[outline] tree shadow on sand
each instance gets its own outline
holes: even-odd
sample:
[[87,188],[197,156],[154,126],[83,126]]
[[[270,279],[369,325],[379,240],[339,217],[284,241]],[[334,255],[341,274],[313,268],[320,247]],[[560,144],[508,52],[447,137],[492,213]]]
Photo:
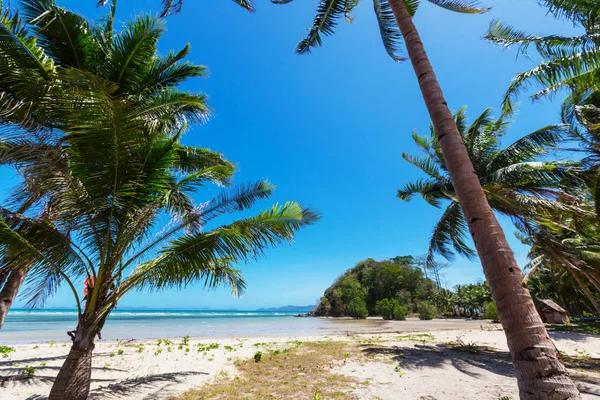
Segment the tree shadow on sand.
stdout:
[[[6,368],[2,367],[12,366],[14,363],[23,364],[29,364],[39,362],[44,362],[60,360],[64,360],[68,357],[66,353],[65,354],[53,356],[45,357],[22,358],[16,358],[13,356],[10,360],[6,361],[0,361],[0,372]],[[110,352],[104,352],[102,353],[94,353],[94,357],[110,356]]]
[[509,352],[495,351],[490,348],[481,346],[441,344],[435,345],[416,345],[412,347],[362,345],[362,351],[368,355],[385,355],[390,357],[404,368],[409,369],[432,368],[440,368],[450,364],[461,372],[476,378],[482,375],[476,371],[482,369],[500,375],[513,377],[514,373]]
[[[499,351],[487,346],[460,343],[454,343],[431,345],[416,345],[410,347],[367,345],[361,345],[362,351],[368,355],[384,355],[399,363],[402,368],[409,369],[432,368],[441,368],[450,364],[459,371],[474,378],[481,377],[479,370],[485,370],[495,374],[515,378],[510,354],[505,351]],[[580,392],[600,398],[600,359],[563,356],[562,361],[566,365]]]
[[180,372],[156,374],[122,380],[118,382],[99,387],[90,391],[90,395],[89,399],[102,399],[130,395],[142,390],[146,390],[154,387],[158,385],[162,385],[155,393],[147,398],[160,397],[160,392],[164,390],[166,386],[176,383],[182,382],[184,377],[196,375],[209,375],[208,373],[195,371],[180,371]]

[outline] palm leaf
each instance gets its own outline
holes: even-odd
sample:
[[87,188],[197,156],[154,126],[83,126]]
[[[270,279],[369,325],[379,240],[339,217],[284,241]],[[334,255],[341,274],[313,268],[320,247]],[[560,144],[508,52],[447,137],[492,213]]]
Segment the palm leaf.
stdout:
[[332,35],[338,19],[344,15],[346,8],[345,6],[346,0],[320,0],[315,18],[312,26],[307,37],[299,42],[296,48],[296,52],[300,54],[310,53],[311,49],[322,45],[322,41],[321,34],[326,35]]
[[448,191],[448,184],[451,187],[450,181],[442,182],[436,179],[428,180],[420,179],[416,181],[407,183],[404,188],[397,191],[397,197],[404,201],[409,201],[416,194],[420,194],[426,202],[436,207],[440,208],[440,200],[445,199],[451,199],[449,195],[452,191]]
[[396,62],[407,60],[399,55],[402,42],[402,36],[392,10],[388,1],[389,0],[374,0],[374,9],[377,19],[383,44],[388,54]]
[[568,127],[564,125],[550,125],[537,130],[519,139],[504,149],[496,153],[489,161],[487,167],[487,171],[495,171],[514,164],[530,161],[541,155],[546,153],[564,139],[566,131],[568,133]]
[[481,14],[486,12],[490,10],[490,8],[481,7],[479,1],[473,0],[427,0],[430,2],[442,8],[455,12],[469,14]]
[[92,54],[93,37],[90,35],[87,21],[80,15],[71,12],[57,6],[53,0],[24,0],[22,6],[23,14],[38,39],[38,42],[59,65],[72,66],[80,68],[85,66]]
[[264,250],[285,241],[292,241],[295,230],[315,222],[320,218],[316,213],[293,202],[289,202],[281,206],[276,206],[253,217],[240,220],[205,233],[184,236],[171,242],[156,259],[143,264],[136,268],[124,283],[125,288],[140,288],[159,289],[167,287],[184,285],[203,279],[212,287],[224,281],[231,282],[234,292],[240,289],[239,282],[241,282],[238,271],[229,267],[229,262],[247,261],[262,256]]
[[427,260],[429,264],[435,260],[435,255],[438,254],[450,261],[454,259],[454,251],[463,256],[469,259],[475,258],[476,254],[466,243],[466,239],[468,236],[468,227],[459,204],[457,201],[452,201],[443,214],[439,221],[436,225],[432,234],[427,255]]

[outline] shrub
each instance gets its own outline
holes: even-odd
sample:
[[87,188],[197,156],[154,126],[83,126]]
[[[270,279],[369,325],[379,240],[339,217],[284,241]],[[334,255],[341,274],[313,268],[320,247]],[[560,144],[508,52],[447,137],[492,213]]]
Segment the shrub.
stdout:
[[434,318],[437,314],[437,310],[436,309],[431,303],[424,301],[420,302],[418,306],[419,310],[419,318],[422,320],[430,320]]
[[497,308],[494,302],[490,302],[486,305],[485,314],[485,318],[491,320],[495,322],[499,321],[499,317]]
[[405,307],[398,305],[396,305],[394,309],[393,314],[394,320],[402,320],[400,321],[406,320],[407,310]]
[[3,358],[8,358],[10,353],[13,352],[15,352],[15,348],[2,345],[4,346],[0,346],[0,355],[1,353]]
[[35,374],[35,367],[31,366],[32,365],[29,365],[25,366],[22,372],[22,374],[28,377],[33,377]]
[[261,351],[257,351],[254,355],[254,361],[257,363],[261,361],[262,359],[262,353]]
[[359,297],[355,297],[357,298],[352,299],[348,305],[347,308],[348,315],[356,319],[364,319],[368,317],[368,312],[366,304],[364,300]]
[[394,310],[401,305],[394,299],[384,299],[377,302],[375,308],[377,315],[380,315],[385,320],[390,320],[394,319]]

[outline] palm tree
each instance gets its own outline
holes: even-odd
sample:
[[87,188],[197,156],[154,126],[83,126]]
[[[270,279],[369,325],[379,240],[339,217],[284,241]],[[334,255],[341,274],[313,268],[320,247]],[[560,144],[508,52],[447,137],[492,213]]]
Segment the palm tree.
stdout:
[[[274,206],[256,214],[218,227],[212,221],[221,215],[249,210],[257,201],[272,196],[274,186],[266,181],[241,185],[199,205],[191,197],[198,189],[210,183],[229,186],[236,167],[220,154],[206,149],[180,144],[188,123],[205,121],[210,112],[204,95],[180,92],[176,85],[189,77],[202,75],[203,68],[180,61],[189,48],[159,59],[156,55],[156,43],[164,29],[161,20],[143,16],[136,19],[117,34],[112,31],[113,8],[105,23],[93,27],[80,16],[59,8],[51,1],[29,0],[24,3],[23,14],[29,23],[28,29],[7,10],[0,24],[0,88],[9,83],[14,97],[27,104],[40,95],[44,125],[34,129],[0,130],[4,155],[26,172],[24,191],[35,190],[44,195],[31,206],[31,210],[50,203],[56,223],[51,223],[0,207],[0,257],[6,260],[17,258],[18,262],[7,266],[11,271],[29,267],[29,294],[33,302],[40,303],[61,284],[69,285],[78,308],[78,325],[71,333],[73,344],[51,390],[50,399],[86,399],[89,392],[92,356],[95,338],[113,309],[125,294],[134,289],[159,290],[201,282],[206,288],[228,283],[235,295],[244,291],[245,284],[235,264],[261,256],[267,248],[292,239],[297,230],[318,220],[316,213],[294,202]],[[83,299],[77,286],[84,278],[87,295]],[[38,157],[47,147],[55,157]],[[27,178],[35,178],[35,187],[27,188]]]
[[[503,324],[516,373],[522,398],[540,398],[540,393],[563,398],[580,398],[579,393],[558,358],[558,354],[549,338],[527,290],[521,286],[522,274],[503,232],[494,215],[471,162],[457,126],[449,109],[418,32],[412,20],[420,4],[420,0],[374,0],[374,7],[386,51],[396,61],[401,61],[402,57],[398,53],[403,39],[406,43],[407,52],[410,59],[444,156],[450,178],[481,261]],[[359,0],[321,0],[312,26],[307,37],[300,41],[296,49],[298,53],[309,53],[312,47],[320,46],[322,42],[321,34],[328,35],[332,34],[338,19],[343,16],[350,20],[352,11],[358,4]],[[429,2],[455,12],[478,14],[487,11],[479,6],[476,1],[446,0],[429,0]]]
[[517,46],[520,53],[526,56],[532,46],[542,58],[542,62],[534,68],[519,74],[514,78],[503,99],[504,112],[512,111],[512,100],[532,83],[538,84],[539,89],[531,95],[532,99],[537,100],[548,97],[565,88],[571,91],[564,104],[563,117],[571,123],[574,119],[574,106],[600,88],[600,47],[600,7],[598,2],[590,0],[538,0],[540,4],[547,7],[552,15],[560,19],[567,19],[584,30],[583,34],[574,36],[566,36],[555,34],[543,36],[524,32],[497,20],[492,22],[485,38],[503,47]]
[[[567,130],[564,125],[550,125],[528,134],[506,147],[501,148],[501,139],[511,123],[504,117],[494,120],[491,108],[486,108],[469,126],[467,122],[466,107],[462,107],[453,115],[474,167],[492,209],[501,214],[508,216],[516,223],[520,223],[541,213],[575,209],[560,200],[566,195],[562,189],[564,181],[572,176],[577,164],[572,162],[539,161],[540,156],[544,155],[564,137]],[[448,169],[437,139],[435,128],[431,126],[429,136],[421,136],[413,132],[414,142],[425,155],[413,156],[404,152],[401,157],[427,174],[427,178],[408,183],[396,194],[401,200],[410,201],[416,193],[430,204],[439,208],[447,201],[443,214],[433,230],[426,259],[431,264],[437,254],[453,261],[454,252],[472,259],[476,254],[468,243],[468,228],[455,192],[448,175]]]
[[[398,197],[406,201],[417,193],[432,205],[439,206],[442,200],[450,201],[434,231],[430,244],[428,259],[432,261],[435,252],[451,259],[452,249],[471,258],[476,253],[466,244],[469,232],[476,246],[506,333],[514,364],[522,398],[536,398],[531,386],[540,385],[546,392],[551,387],[564,394],[565,398],[578,398],[579,394],[553,350],[545,347],[526,356],[516,351],[525,343],[540,342],[539,346],[550,346],[551,344],[527,290],[515,288],[512,295],[502,283],[500,271],[492,274],[482,254],[492,259],[503,256],[495,252],[482,253],[481,235],[477,235],[470,214],[465,211],[465,203],[452,178],[452,168],[443,149],[438,128],[432,123],[430,137],[413,136],[415,142],[427,155],[423,158],[413,157],[403,153],[405,159],[429,175],[429,179],[409,184],[398,192]],[[531,210],[565,208],[558,200],[560,180],[566,177],[568,164],[533,161],[559,140],[563,128],[559,126],[545,127],[526,136],[504,149],[499,149],[499,139],[509,124],[503,117],[494,121],[488,108],[467,128],[463,107],[454,117],[461,142],[472,162],[470,176],[476,176],[489,206],[518,220],[531,214]],[[544,379],[532,372],[538,368],[548,368],[557,374],[557,380]],[[535,337],[531,337],[522,330],[533,321],[539,322]],[[525,297],[525,305],[519,305],[515,299],[516,293]],[[531,319],[513,320],[514,314],[507,309]],[[517,278],[521,283],[522,275],[519,269],[516,277],[510,276],[510,282]],[[515,271],[512,264],[505,264],[510,271]],[[536,360],[533,365],[527,359]],[[498,225],[496,233],[502,229]],[[521,336],[514,336],[517,331]]]
[[[80,16],[56,6],[55,1],[41,0],[23,1],[22,11],[34,36],[27,37],[26,27],[7,10],[1,15],[0,35],[11,36],[14,32],[21,38],[23,46],[20,50],[10,38],[5,40],[6,48],[0,51],[2,67],[8,73],[0,77],[0,124],[7,127],[40,132],[44,129],[60,129],[45,110],[44,93],[59,79],[56,73],[36,72],[29,81],[27,60],[19,51],[36,50],[34,40],[38,41],[46,55],[40,59],[49,65],[53,63],[56,68],[77,68],[91,72],[108,80],[120,82],[119,93],[135,95],[146,89],[149,93],[162,87],[169,88],[183,80],[205,75],[205,68],[182,61],[189,51],[189,45],[177,52],[164,57],[158,57],[152,48],[141,49],[138,54],[126,53],[126,47],[111,60],[104,59],[108,51],[102,48],[111,37],[116,2],[112,3],[111,11],[105,24],[101,26],[91,26]],[[60,153],[51,155],[56,149],[42,141],[36,144],[39,148],[33,149],[34,142],[7,147],[11,144],[5,140],[0,145],[0,163],[15,166],[27,180],[27,190],[19,188],[12,193],[10,206],[22,213],[45,196],[35,186],[35,171],[24,170],[19,156],[19,152],[28,152],[39,160],[50,157],[54,160],[61,159]],[[5,273],[4,284],[0,293],[0,328],[27,275],[27,267]],[[130,46],[145,35],[151,40],[164,29],[160,23],[149,24],[141,20],[139,21],[149,25],[135,31],[131,31]],[[116,68],[107,68],[111,63],[116,64],[131,56],[121,78]],[[166,113],[162,116],[167,122],[171,117]],[[14,259],[1,260],[5,263],[14,263]],[[178,95],[182,101],[185,94]],[[148,61],[141,59],[147,56]]]

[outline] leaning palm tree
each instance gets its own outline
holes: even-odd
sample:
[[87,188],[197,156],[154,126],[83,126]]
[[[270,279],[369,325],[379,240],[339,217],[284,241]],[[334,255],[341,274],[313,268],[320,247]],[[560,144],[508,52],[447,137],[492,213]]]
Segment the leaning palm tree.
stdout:
[[[558,211],[568,211],[589,212],[574,205],[568,205],[562,201],[568,195],[561,189],[567,179],[576,179],[574,174],[580,172],[576,162],[540,161],[540,157],[546,154],[564,138],[567,131],[565,125],[550,125],[529,133],[506,147],[501,147],[501,140],[511,123],[505,116],[494,120],[491,108],[486,108],[469,126],[465,106],[453,115],[468,152],[476,173],[486,194],[488,202],[494,211],[511,218],[518,225],[528,219]],[[469,231],[453,186],[448,175],[448,171],[433,125],[428,136],[421,136],[413,132],[414,142],[425,155],[416,157],[403,151],[402,157],[426,174],[427,178],[408,183],[396,194],[401,200],[408,201],[418,194],[429,204],[439,208],[444,205],[444,211],[433,231],[426,258],[427,263],[432,263],[438,254],[452,261],[455,253],[471,258],[476,255],[468,242]]]
[[596,1],[588,0],[539,0],[539,3],[548,8],[550,14],[560,19],[568,19],[576,26],[583,29],[583,34],[574,36],[566,36],[554,34],[544,36],[525,32],[497,20],[492,22],[485,38],[504,47],[517,46],[520,53],[526,56],[531,47],[542,57],[542,62],[534,68],[518,74],[513,80],[503,99],[504,112],[511,112],[513,99],[531,84],[538,84],[538,89],[530,96],[534,101],[551,96],[562,89],[569,89],[570,93],[565,101],[563,109],[563,117],[570,122],[574,122],[574,106],[600,88],[600,38],[600,7]]
[[[22,190],[33,190],[44,194],[31,205],[31,210],[51,204],[54,223],[28,216],[5,207],[0,208],[0,258],[19,260],[4,266],[12,270],[29,268],[28,296],[39,304],[61,284],[66,284],[72,291],[78,310],[78,324],[71,333],[73,344],[51,390],[50,399],[86,399],[89,392],[94,341],[109,315],[124,295],[133,290],[161,290],[201,282],[206,288],[228,283],[235,295],[246,287],[236,264],[261,256],[267,248],[293,239],[295,231],[319,219],[316,213],[293,202],[273,206],[253,217],[247,217],[219,226],[214,221],[221,215],[249,210],[257,201],[271,196],[275,186],[266,181],[241,185],[199,205],[193,199],[194,193],[208,183],[229,186],[236,167],[219,153],[180,143],[189,123],[204,121],[210,115],[205,96],[177,91],[177,84],[191,75],[200,75],[202,68],[179,62],[187,50],[161,58],[156,57],[156,43],[163,30],[162,21],[149,17],[139,17],[117,34],[112,31],[112,16],[100,26],[92,26],[79,16],[56,7],[52,1],[30,0],[25,3],[24,12],[34,36],[14,17],[2,19],[0,26],[0,85],[11,83],[12,95],[25,105],[40,97],[45,124],[37,129],[8,129],[0,131],[3,154],[26,173],[24,183],[35,177],[35,185]],[[51,149],[52,157],[39,157],[43,149]],[[85,279],[85,295],[77,287]],[[55,40],[61,35],[67,35],[71,41]]]
[[[509,124],[505,117],[493,120],[491,109],[486,109],[469,126],[466,121],[465,109],[461,108],[454,116],[455,122],[472,163],[473,169],[472,175],[477,176],[491,208],[512,218],[516,223],[540,213],[559,210],[580,211],[576,206],[563,204],[560,199],[565,195],[561,188],[564,180],[572,178],[573,162],[549,162],[539,161],[539,157],[546,153],[548,149],[558,143],[565,132],[565,126],[547,126],[525,136],[504,148],[500,148],[500,140]],[[403,153],[403,158],[426,173],[428,177],[409,184],[397,192],[401,200],[409,200],[417,193],[426,201],[438,208],[446,201],[445,209],[432,234],[427,259],[431,263],[437,253],[451,260],[455,252],[473,258],[475,253],[468,244],[471,229],[455,186],[451,182],[447,159],[443,153],[436,128],[432,124],[429,136],[420,136],[414,132],[413,138],[418,147],[426,153],[424,157],[416,157]],[[532,398],[524,390],[537,379],[529,374],[530,380],[523,381],[521,374],[519,385],[522,398]],[[528,363],[514,354],[516,373],[527,373],[521,369]],[[571,392],[560,385],[569,383],[564,381],[558,385],[570,396],[577,396],[576,392]],[[506,333],[510,344],[512,339],[519,342],[519,338],[510,338],[510,330]],[[487,277],[494,294],[495,289],[494,282]],[[561,375],[561,379],[569,380],[566,375]],[[556,381],[542,383],[553,385]],[[494,300],[499,302],[495,293]]]
[[[489,204],[456,124],[453,118],[417,30],[412,20],[420,4],[420,0],[374,0],[374,7],[386,51],[396,61],[403,60],[399,52],[402,40],[406,41],[406,48],[436,133],[450,178],[488,281],[504,327],[516,374],[522,399],[546,398],[575,399],[581,398],[578,391],[558,358],[558,353],[551,341],[536,310],[528,290],[521,285],[522,274],[504,234]],[[351,20],[351,12],[358,4],[359,0],[321,0],[312,26],[307,37],[299,42],[296,52],[305,53],[322,44],[322,35],[332,34],[338,19],[344,16]],[[474,14],[486,12],[476,1],[446,0],[429,0],[429,2],[452,11]]]

